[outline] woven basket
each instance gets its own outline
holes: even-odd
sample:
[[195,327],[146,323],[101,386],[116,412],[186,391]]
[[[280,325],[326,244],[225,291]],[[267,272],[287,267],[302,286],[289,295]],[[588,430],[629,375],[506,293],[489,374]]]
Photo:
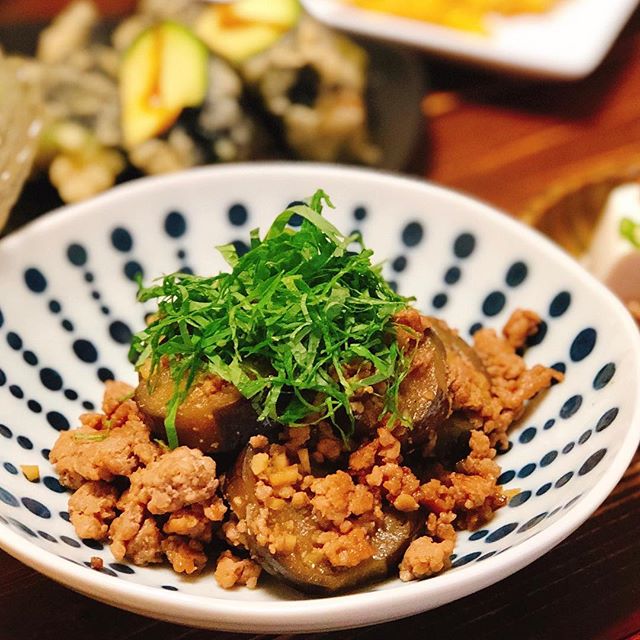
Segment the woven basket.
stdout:
[[588,249],[597,223],[602,213],[609,195],[613,189],[621,184],[640,180],[640,152],[637,156],[606,165],[581,175],[574,175],[559,181],[545,192],[530,202],[520,216],[524,222],[536,228],[553,240],[574,256],[578,257]]

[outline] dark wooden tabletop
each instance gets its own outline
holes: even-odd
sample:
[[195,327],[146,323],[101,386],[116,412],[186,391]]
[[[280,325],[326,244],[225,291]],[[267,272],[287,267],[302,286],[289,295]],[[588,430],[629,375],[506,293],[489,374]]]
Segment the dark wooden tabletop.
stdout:
[[[576,83],[523,82],[426,58],[432,90],[423,106],[428,116],[427,132],[411,170],[439,183],[471,193],[518,216],[533,199],[556,185],[615,164],[636,161],[640,155],[640,11],[632,19],[602,66],[591,77]],[[456,639],[515,638],[522,640],[568,638],[616,640],[640,636],[640,457],[637,453],[625,476],[601,508],[565,542],[520,572],[485,590],[428,613],[387,625],[327,634],[306,634],[300,638],[375,640],[384,637]],[[185,628],[156,621],[108,607],[57,585],[0,551],[0,639],[164,640],[190,639],[228,640],[243,636]],[[63,2],[39,0],[0,0],[0,23],[45,18]],[[131,5],[131,0],[105,0],[101,4],[114,13]]]

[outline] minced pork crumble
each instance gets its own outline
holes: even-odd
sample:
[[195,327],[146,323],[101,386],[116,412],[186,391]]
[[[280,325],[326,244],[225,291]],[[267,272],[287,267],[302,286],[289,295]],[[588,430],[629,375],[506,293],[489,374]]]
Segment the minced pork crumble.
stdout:
[[[74,491],[69,500],[69,515],[79,537],[109,542],[114,559],[141,565],[169,562],[176,572],[195,575],[203,569],[211,556],[217,557],[214,576],[221,588],[256,587],[262,566],[246,550],[249,535],[274,556],[293,553],[299,538],[293,520],[283,523],[275,517],[282,509],[293,508],[313,517],[318,526],[312,542],[317,559],[337,569],[355,567],[374,556],[373,535],[387,509],[418,516],[421,524],[398,565],[399,577],[404,581],[428,577],[449,568],[457,530],[477,528],[491,518],[495,510],[508,503],[508,496],[496,482],[501,470],[495,460],[496,450],[507,447],[507,429],[522,415],[527,401],[563,375],[540,364],[528,369],[519,352],[541,321],[532,311],[515,311],[500,336],[490,329],[481,329],[473,335],[473,348],[486,372],[483,376],[464,353],[447,346],[447,377],[449,414],[462,415],[471,425],[465,457],[447,466],[433,457],[429,442],[422,446],[429,463],[414,469],[406,464],[404,446],[407,428],[380,423],[361,437],[346,459],[344,443],[328,425],[284,429],[277,439],[254,435],[248,443],[253,453],[250,463],[259,508],[239,519],[224,495],[225,474],[219,472],[219,462],[197,450],[182,446],[172,450],[153,438],[128,384],[107,381],[101,413],[82,414],[79,428],[61,433],[49,456],[63,485]],[[442,322],[408,309],[397,322],[423,331]],[[313,476],[312,466],[349,460],[345,467],[323,476]],[[367,395],[354,400],[354,411],[366,411]]]

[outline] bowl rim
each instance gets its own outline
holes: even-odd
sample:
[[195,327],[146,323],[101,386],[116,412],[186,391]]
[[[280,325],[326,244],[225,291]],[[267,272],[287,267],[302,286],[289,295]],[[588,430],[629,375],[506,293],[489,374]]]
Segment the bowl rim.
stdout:
[[[272,601],[236,600],[174,592],[168,598],[165,590],[90,571],[44,549],[0,523],[0,548],[29,566],[69,587],[102,601],[146,615],[206,627],[232,631],[268,632],[333,630],[394,620],[442,605],[495,583],[522,568],[559,543],[590,517],[618,483],[633,458],[640,439],[640,400],[636,400],[624,440],[599,481],[549,527],[481,564],[471,564],[458,571],[446,572],[431,579],[406,583],[395,587],[320,598],[312,597],[295,600]],[[629,334],[628,358],[634,358],[638,375],[636,398],[640,398],[640,333],[622,303],[602,284],[546,237],[494,207],[462,193],[421,179],[397,175],[386,171],[303,162],[252,162],[192,169],[169,175],[142,178],[119,186],[88,201],[58,208],[29,223],[0,241],[0,252],[14,250],[34,236],[79,217],[91,216],[107,203],[127,200],[130,196],[161,190],[176,189],[216,176],[241,176],[245,179],[277,177],[286,171],[292,178],[320,175],[363,182],[372,181],[392,188],[422,192],[427,196],[437,194],[440,200],[474,206],[478,219],[483,217],[561,263],[574,280],[599,292]]]

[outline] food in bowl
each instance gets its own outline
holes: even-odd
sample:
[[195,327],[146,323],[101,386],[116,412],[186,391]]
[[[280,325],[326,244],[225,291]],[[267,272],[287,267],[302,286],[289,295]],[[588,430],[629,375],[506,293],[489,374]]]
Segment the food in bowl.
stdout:
[[359,234],[345,237],[321,215],[329,198],[320,190],[305,204],[291,206],[278,216],[262,240],[255,230],[246,254],[231,244],[220,249],[232,269],[211,278],[176,272],[139,291],[139,299],[159,301],[147,327],[134,336],[130,354],[140,376],[137,388],[116,381],[107,382],[101,413],[82,414],[79,428],[61,433],[49,456],[63,485],[75,491],[69,501],[70,519],[80,537],[108,542],[115,559],[143,565],[168,561],[177,573],[196,574],[206,566],[209,556],[216,557],[215,577],[222,587],[255,586],[262,569],[307,592],[332,594],[399,572],[401,580],[424,579],[449,567],[457,530],[477,528],[510,498],[497,482],[501,470],[493,457],[507,446],[507,430],[522,415],[527,402],[563,375],[540,364],[528,369],[520,355],[528,337],[535,334],[540,320],[532,311],[516,310],[500,335],[491,329],[478,329],[471,347],[441,320],[422,315],[386,283]]
[[297,0],[242,1],[226,4],[208,4],[195,0],[140,0],[134,13],[124,18],[108,33],[92,0],[75,0],[40,34],[36,57],[26,61],[31,84],[43,93],[45,115],[36,166],[45,171],[64,202],[77,202],[103,191],[128,176],[160,174],[214,162],[229,162],[268,157],[290,157],[319,161],[343,161],[377,165],[383,160],[381,151],[371,140],[367,100],[368,58],[366,51],[352,40],[321,25],[303,13]]
[[530,13],[543,13],[549,11],[556,4],[557,0],[431,0],[424,1],[420,0],[346,0],[351,4],[370,10],[433,23],[473,32],[484,33],[488,31],[486,20],[490,14],[514,15]]

